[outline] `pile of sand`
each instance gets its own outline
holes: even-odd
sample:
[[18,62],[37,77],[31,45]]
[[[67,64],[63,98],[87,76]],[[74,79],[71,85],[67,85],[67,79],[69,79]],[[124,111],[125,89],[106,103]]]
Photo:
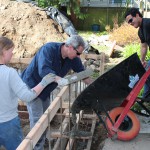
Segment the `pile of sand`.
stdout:
[[30,57],[34,56],[34,55],[41,45],[51,41],[65,41],[67,37],[67,35],[61,32],[61,27],[57,26],[55,22],[46,15],[46,12],[39,8],[29,3],[19,2],[7,0],[0,0],[0,27],[0,31],[1,35],[5,36],[13,40],[15,44],[14,57],[21,58]]

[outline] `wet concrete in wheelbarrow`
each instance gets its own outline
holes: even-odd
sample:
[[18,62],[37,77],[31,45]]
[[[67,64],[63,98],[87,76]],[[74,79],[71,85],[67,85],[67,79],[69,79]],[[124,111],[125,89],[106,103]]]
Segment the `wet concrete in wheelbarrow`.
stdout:
[[137,137],[130,141],[126,141],[112,140],[111,138],[107,138],[104,143],[103,149],[101,150],[149,150],[150,148],[150,117],[148,117],[138,116],[138,119],[139,117],[141,128],[140,126],[140,131]]

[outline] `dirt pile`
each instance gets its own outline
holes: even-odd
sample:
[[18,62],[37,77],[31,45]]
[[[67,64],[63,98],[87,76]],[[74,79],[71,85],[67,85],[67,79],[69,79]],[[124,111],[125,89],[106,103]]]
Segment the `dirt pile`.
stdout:
[[49,18],[46,14],[46,12],[33,5],[29,3],[19,2],[7,0],[0,0],[0,29],[0,34],[9,38],[13,40],[15,44],[14,57],[21,57],[19,58],[31,57],[35,54],[39,47],[47,42],[52,41],[52,42],[57,41],[63,41],[67,38],[66,34],[60,32],[62,27],[58,27],[53,20]]
[[110,34],[110,40],[114,41],[115,40],[117,44],[124,47],[124,46],[128,44],[139,43],[140,41],[139,42],[138,32],[138,28],[134,28],[134,27],[130,25],[125,22],[118,28],[113,30]]

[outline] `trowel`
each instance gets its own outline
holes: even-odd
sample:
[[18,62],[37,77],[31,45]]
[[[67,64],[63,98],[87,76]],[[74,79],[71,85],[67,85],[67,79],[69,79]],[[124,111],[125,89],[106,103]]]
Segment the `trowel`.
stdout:
[[83,79],[87,78],[93,74],[93,70],[88,68],[88,69],[85,70],[78,73],[75,73],[71,75],[69,75],[63,78],[66,79],[69,81],[66,83],[66,85],[74,83]]

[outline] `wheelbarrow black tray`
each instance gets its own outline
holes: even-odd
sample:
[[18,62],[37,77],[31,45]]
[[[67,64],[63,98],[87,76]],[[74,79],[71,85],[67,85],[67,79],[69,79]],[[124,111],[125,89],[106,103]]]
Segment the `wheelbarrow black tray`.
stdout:
[[77,97],[72,106],[72,109],[78,112],[81,110],[87,109],[88,108],[92,109],[96,111],[100,111],[105,108],[106,111],[111,110],[112,108],[120,106],[125,98],[126,98],[131,91],[132,89],[128,86],[130,82],[129,77],[130,76],[135,76],[137,73],[140,79],[145,72],[145,71],[137,54],[135,53],[120,63],[110,70],[105,73],[99,77],[91,84],[85,89],[83,90],[81,94]]

